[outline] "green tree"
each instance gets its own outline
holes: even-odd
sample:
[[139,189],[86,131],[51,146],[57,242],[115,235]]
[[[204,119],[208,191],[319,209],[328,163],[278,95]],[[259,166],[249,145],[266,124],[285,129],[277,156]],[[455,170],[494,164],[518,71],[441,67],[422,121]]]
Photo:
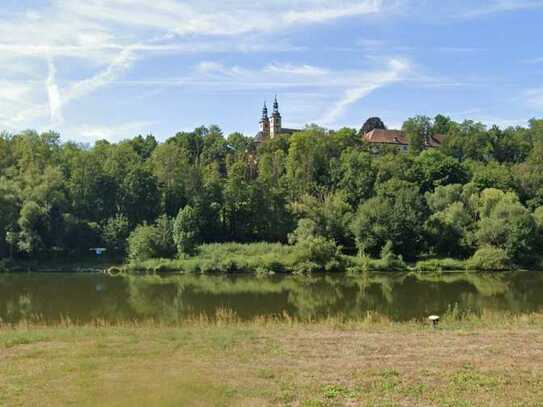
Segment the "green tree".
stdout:
[[509,258],[518,264],[531,264],[534,260],[538,231],[536,222],[531,213],[521,204],[513,193],[504,193],[498,190],[487,189],[482,192],[479,206],[480,220],[476,234],[477,239],[480,246],[493,246],[504,250]]
[[197,211],[188,205],[180,210],[175,220],[173,228],[173,239],[177,248],[177,252],[179,256],[192,255],[194,254],[199,243],[201,234],[199,220]]
[[430,118],[426,116],[416,116],[405,121],[402,126],[402,130],[408,138],[409,142],[409,151],[413,154],[417,154],[423,151],[427,141],[432,134],[432,122]]
[[353,149],[348,149],[341,154],[340,164],[335,170],[333,174],[335,184],[337,188],[343,191],[348,202],[351,206],[355,208],[361,203],[372,196],[373,190],[377,175],[377,172],[372,163],[372,155],[366,152]]
[[437,149],[423,151],[415,160],[415,165],[419,167],[420,173],[422,177],[420,184],[422,192],[431,191],[436,187],[451,184],[465,184],[469,178],[466,168],[457,160],[444,154]]
[[128,218],[122,214],[117,214],[117,215],[107,220],[101,228],[101,236],[106,248],[114,253],[125,254],[127,247],[127,240],[130,234],[130,227]]
[[353,216],[352,209],[346,201],[346,197],[344,193],[336,193],[334,194],[326,194],[320,197],[314,197],[310,195],[305,195],[298,201],[292,204],[291,207],[294,213],[301,218],[310,219],[316,227],[315,234],[336,242],[344,246],[346,245],[350,247],[354,247],[354,239],[350,230],[350,224]]
[[16,223],[19,213],[21,203],[20,202],[20,192],[16,183],[1,176],[0,181],[0,257],[3,257],[13,253],[13,248],[8,244],[7,237],[8,232],[14,231],[17,227],[17,223]]
[[416,186],[408,182],[396,179],[392,179],[379,187],[376,197],[371,198],[359,207],[352,223],[352,230],[361,253],[376,256],[389,239],[394,244],[394,251],[407,259],[413,259],[418,255],[423,243],[423,226],[427,210],[425,203]]

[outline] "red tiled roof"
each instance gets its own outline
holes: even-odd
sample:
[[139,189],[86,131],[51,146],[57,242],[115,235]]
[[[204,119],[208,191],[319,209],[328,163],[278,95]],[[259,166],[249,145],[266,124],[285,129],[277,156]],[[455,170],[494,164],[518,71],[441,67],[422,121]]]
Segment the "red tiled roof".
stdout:
[[409,145],[408,141],[403,132],[398,130],[393,130],[375,129],[363,135],[363,139],[367,142],[372,143],[388,144],[405,145]]
[[[409,140],[401,130],[395,130],[375,129],[363,135],[364,142],[382,144],[403,145],[409,145]],[[440,147],[444,140],[445,135],[441,134],[436,134],[429,138],[426,144],[427,147]]]
[[442,134],[435,134],[431,136],[428,141],[428,145],[431,147],[440,147],[443,143],[445,139],[446,135]]

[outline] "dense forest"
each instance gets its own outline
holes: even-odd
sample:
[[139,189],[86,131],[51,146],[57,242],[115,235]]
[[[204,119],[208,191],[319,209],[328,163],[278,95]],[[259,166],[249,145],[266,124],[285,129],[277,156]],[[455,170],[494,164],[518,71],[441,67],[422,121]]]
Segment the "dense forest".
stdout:
[[[531,120],[528,127],[502,129],[471,121],[457,123],[440,114],[432,119],[421,115],[407,120],[402,127],[411,141],[408,154],[402,154],[394,148],[365,145],[358,129],[327,130],[313,125],[296,134],[259,143],[237,132],[224,137],[219,127],[212,126],[179,133],[160,144],[153,136],[140,136],[117,143],[98,141],[91,147],[70,142],[63,143],[55,132],[24,131],[18,134],[0,133],[0,257],[17,260],[83,256],[93,247],[106,247],[109,255],[124,256],[133,261],[157,257],[171,258],[196,256],[200,244],[230,242],[273,242],[304,247],[316,258],[327,253],[373,258],[392,257],[413,261],[423,258],[487,259],[501,264],[536,267],[543,244],[543,120]],[[424,149],[424,138],[431,134],[447,135],[441,149]]]

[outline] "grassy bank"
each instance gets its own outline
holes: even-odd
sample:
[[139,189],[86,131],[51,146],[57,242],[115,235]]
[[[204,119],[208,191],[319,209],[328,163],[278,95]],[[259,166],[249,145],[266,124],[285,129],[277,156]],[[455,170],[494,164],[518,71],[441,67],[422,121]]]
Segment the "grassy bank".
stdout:
[[436,331],[423,322],[393,323],[371,315],[360,321],[343,322],[336,320],[306,323],[285,319],[241,322],[224,310],[214,322],[204,319],[188,320],[180,326],[159,325],[150,323],[109,326],[98,322],[90,326],[77,327],[68,323],[53,327],[21,324],[0,329],[0,405],[187,405],[191,406],[272,405],[326,406],[331,405],[453,405],[457,406],[520,405],[538,405],[543,398],[543,315],[515,316],[486,315],[459,320],[447,316]]
[[50,258],[27,260],[16,260],[4,259],[0,260],[0,272],[90,272],[100,272],[106,270],[111,267],[123,265],[123,258],[114,258],[107,256],[102,257],[90,256],[82,257]]
[[[129,264],[125,267],[131,272],[171,272],[204,273],[230,273],[237,272],[260,273],[291,273],[298,272],[301,256],[297,247],[288,245],[265,243],[244,244],[234,243],[224,243],[222,244],[208,244],[200,247],[196,256],[184,258],[168,259],[153,259]],[[346,270],[354,272],[375,271],[439,271],[466,270],[465,262],[461,260],[445,259],[436,259],[423,261],[409,265],[398,259],[372,259],[365,257],[341,255],[337,260],[339,270]]]
[[[397,256],[386,258],[376,259],[360,256],[336,255],[331,259],[319,253],[308,253],[296,246],[262,242],[249,244],[232,243],[208,244],[200,246],[194,256],[182,258],[164,258],[135,261],[123,264],[125,260],[121,258],[101,257],[65,258],[23,261],[0,260],[0,272],[55,271],[97,272],[107,270],[113,267],[135,273],[177,272],[214,274],[221,273],[296,273],[302,270],[325,271],[348,271],[356,273],[371,271],[381,272],[392,271],[442,272],[459,271],[496,271],[492,267],[476,268],[471,261],[448,258],[438,258],[422,259],[416,262],[406,263]],[[511,264],[497,271],[517,269]],[[334,267],[328,270],[325,266],[327,262],[333,262]],[[533,268],[541,270],[541,264]]]

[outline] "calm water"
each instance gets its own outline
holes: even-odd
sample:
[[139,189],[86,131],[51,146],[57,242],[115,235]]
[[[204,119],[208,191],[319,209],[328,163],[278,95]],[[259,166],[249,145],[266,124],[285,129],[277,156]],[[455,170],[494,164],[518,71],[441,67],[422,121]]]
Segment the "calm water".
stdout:
[[449,307],[456,307],[461,311],[480,312],[487,309],[496,311],[531,312],[543,309],[543,273],[511,273],[491,275],[469,274],[453,274],[441,276],[394,274],[383,274],[367,276],[323,275],[304,277],[286,276],[258,277],[246,275],[238,276],[205,276],[187,275],[135,277],[110,277],[100,274],[39,274],[0,274],[0,319],[5,322],[15,322],[23,319],[53,321],[68,318],[73,321],[84,322],[99,318],[112,321],[147,319],[174,321],[203,313],[213,317],[219,309],[230,309],[244,319],[267,315],[287,314],[302,318],[320,318],[338,314],[352,319],[372,311],[384,314],[395,320],[423,318],[431,313],[443,314]]

